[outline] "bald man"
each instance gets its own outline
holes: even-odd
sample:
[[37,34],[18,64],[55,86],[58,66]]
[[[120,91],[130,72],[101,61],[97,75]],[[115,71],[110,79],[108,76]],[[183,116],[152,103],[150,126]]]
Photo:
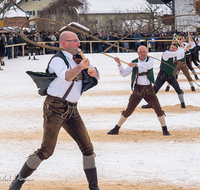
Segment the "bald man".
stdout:
[[[116,56],[115,60],[118,64],[119,71],[122,77],[125,77],[131,73],[132,73],[132,82],[131,87],[133,91],[129,99],[129,102],[127,108],[123,111],[120,119],[115,127],[106,134],[112,135],[116,135],[119,133],[119,129],[129,116],[133,113],[135,109],[142,99],[145,99],[153,108],[157,116],[162,128],[163,134],[164,135],[170,135],[170,134],[167,129],[167,127],[165,121],[165,116],[164,112],[161,108],[160,104],[152,86],[152,82],[154,85],[153,63],[153,59],[147,56],[148,54],[147,48],[144,46],[139,46],[138,51],[138,58],[134,60],[130,63],[126,69],[123,68],[119,60]],[[134,90],[133,88],[134,85]]]
[[[73,56],[77,54],[77,50],[80,46],[80,42],[76,34],[68,31],[60,34],[59,45],[62,48],[67,50],[65,51],[60,51],[53,56],[48,65],[46,72],[49,73],[55,73],[57,76],[50,84],[47,90],[47,96],[44,102],[43,111],[44,122],[43,125],[43,140],[40,148],[32,154],[29,157],[16,177],[12,182],[8,190],[20,190],[27,177],[33,173],[43,160],[48,159],[53,153],[57,142],[57,138],[61,127],[74,139],[82,153],[83,157],[83,166],[89,185],[89,190],[99,190],[93,148],[91,141],[86,128],[77,109],[77,104],[82,92],[89,88],[85,83],[84,77],[87,73],[87,80],[92,79],[95,81],[98,77],[98,73],[94,67],[88,71],[90,64],[88,59],[85,61],[82,60],[79,64],[74,61]],[[58,165],[66,170],[67,170],[67,158],[65,166]],[[70,49],[74,51],[66,52]],[[55,170],[58,166],[55,165]]]

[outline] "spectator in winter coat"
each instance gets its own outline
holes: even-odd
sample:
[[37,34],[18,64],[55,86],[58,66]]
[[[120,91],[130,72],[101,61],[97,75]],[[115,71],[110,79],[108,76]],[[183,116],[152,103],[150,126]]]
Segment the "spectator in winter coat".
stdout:
[[[31,54],[33,54],[33,59],[36,60],[35,56],[36,54],[36,46],[30,43],[28,43],[29,57],[28,59],[30,60],[31,58]],[[35,40],[33,33],[32,32],[28,38],[32,41],[36,41]]]
[[1,68],[1,65],[5,65],[3,61],[3,60],[5,53],[5,46],[2,39],[0,37],[0,64],[1,62],[0,66],[0,70],[4,70]]
[[135,42],[135,51],[137,52],[138,47],[141,45],[140,39],[141,41],[142,36],[141,33],[140,35],[138,31],[134,36],[134,39],[138,41]]
[[[21,42],[21,41],[17,33],[16,33],[14,37],[13,38],[13,43],[16,44],[20,44]],[[19,46],[14,46],[14,58],[17,58]]]
[[[7,47],[7,53],[8,59],[11,59],[12,57],[12,47]],[[13,39],[11,36],[8,40],[7,46],[8,45],[13,45],[14,43],[13,44]]]
[[[43,40],[38,32],[37,34],[36,32],[35,42],[43,42]],[[38,55],[40,55],[41,50],[42,52],[42,47],[38,47],[36,48],[37,50]]]
[[154,52],[155,52],[155,40],[157,40],[154,35],[155,34],[152,34],[150,40],[153,40],[149,42],[149,51]]

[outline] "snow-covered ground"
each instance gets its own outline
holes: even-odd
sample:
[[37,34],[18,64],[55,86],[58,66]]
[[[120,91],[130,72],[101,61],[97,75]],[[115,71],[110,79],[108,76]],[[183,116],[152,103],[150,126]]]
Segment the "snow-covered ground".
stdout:
[[[110,181],[114,180],[141,181],[160,181],[174,184],[200,184],[200,145],[199,140],[191,142],[162,142],[158,141],[137,143],[139,142],[93,142],[96,155],[96,164],[98,168],[99,180],[105,180]],[[42,109],[44,98],[38,95],[36,86],[30,77],[25,73],[27,70],[34,71],[44,71],[49,60],[52,55],[45,55],[41,56],[37,56],[38,61],[29,60],[25,57],[20,57],[13,60],[4,59],[6,65],[0,73],[0,85],[1,89],[0,104],[0,132],[22,132],[22,139],[11,140],[1,137],[0,144],[0,180],[6,176],[13,178],[17,173],[26,159],[28,155],[40,147],[41,140],[23,140],[23,135],[27,132],[42,131]],[[100,80],[98,86],[83,94],[79,102],[78,107],[83,110],[92,108],[97,110],[101,108],[121,108],[121,111],[126,107],[130,93],[126,95],[117,95],[115,92],[130,90],[130,76],[123,78],[119,75],[117,65],[114,60],[101,54],[86,54],[92,65],[96,66],[100,72]],[[72,180],[77,178],[86,179],[82,171],[82,157],[75,142],[58,142],[54,155],[42,163],[37,170],[30,178],[36,180]],[[166,119],[169,130],[180,130],[183,128],[199,129],[200,123],[199,111],[184,112],[182,113],[167,113]],[[115,125],[121,114],[104,113],[100,112],[99,114],[87,113],[83,113],[82,117],[89,131],[90,130],[109,130]],[[126,122],[123,126],[124,129],[145,130],[161,131],[159,123],[154,113],[143,113],[135,112]],[[180,104],[177,95],[173,90],[167,93],[158,93],[158,97],[162,106]],[[200,107],[199,93],[188,92],[184,94],[186,105],[190,105]],[[112,56],[118,56],[120,59],[129,62],[138,56],[132,53],[112,54]],[[180,82],[180,86],[184,90],[190,89],[188,82]],[[159,70],[159,61],[155,60],[154,69],[155,76]],[[162,53],[150,53],[150,55],[160,58]],[[145,100],[140,102],[139,106],[145,104]],[[103,95],[112,91],[113,95]],[[179,78],[184,80],[184,76],[180,75]],[[166,83],[162,88],[165,89]]]

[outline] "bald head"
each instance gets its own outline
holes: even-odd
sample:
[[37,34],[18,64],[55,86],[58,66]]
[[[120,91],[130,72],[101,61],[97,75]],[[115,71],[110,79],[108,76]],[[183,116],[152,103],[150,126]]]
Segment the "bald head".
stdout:
[[59,45],[61,48],[65,48],[63,47],[63,43],[66,39],[70,39],[68,40],[75,38],[76,38],[77,35],[74,33],[69,31],[65,31],[61,33],[59,40]]
[[74,55],[78,54],[77,53],[77,49],[79,48],[80,44],[80,42],[77,35],[75,33],[68,31],[64,31],[66,32],[62,32],[59,39],[59,44],[60,48],[62,48],[67,49],[65,50]]
[[142,45],[140,47],[139,45],[137,52],[143,51],[141,52],[146,51],[147,53],[147,49],[146,46]]
[[140,47],[139,45],[137,52],[140,60],[143,61],[146,59],[148,52],[146,46],[141,45]]

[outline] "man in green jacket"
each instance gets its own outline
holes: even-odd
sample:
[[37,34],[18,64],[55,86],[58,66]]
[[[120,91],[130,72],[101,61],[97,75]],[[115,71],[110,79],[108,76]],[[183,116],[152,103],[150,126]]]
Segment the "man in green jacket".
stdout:
[[[178,49],[178,47],[177,43],[172,43],[169,50],[167,50],[163,53],[162,58],[161,64],[160,66],[160,70],[158,74],[157,78],[155,82],[154,89],[155,93],[157,93],[162,86],[166,81],[173,87],[178,95],[178,97],[181,103],[181,107],[184,108],[186,108],[183,96],[183,91],[181,90],[179,85],[174,75],[174,71],[176,68],[176,66],[177,56],[184,53],[184,52],[189,50],[188,48],[184,48],[183,45],[184,44],[180,44],[181,47]],[[146,104],[148,105],[143,105],[142,108],[150,108],[153,106],[150,104]]]

